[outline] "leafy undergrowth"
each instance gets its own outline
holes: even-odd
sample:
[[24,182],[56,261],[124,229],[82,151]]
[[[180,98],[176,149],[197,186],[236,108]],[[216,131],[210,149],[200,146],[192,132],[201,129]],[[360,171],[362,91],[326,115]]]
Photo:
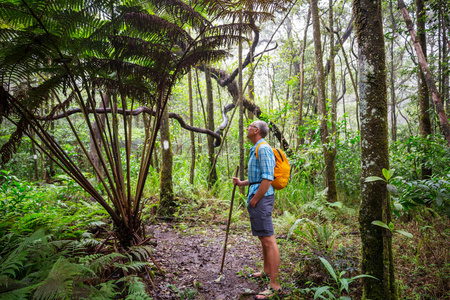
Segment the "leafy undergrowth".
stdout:
[[[2,183],[1,195],[5,200],[0,205],[0,299],[149,299],[251,299],[253,294],[265,288],[267,282],[247,279],[246,274],[262,268],[259,242],[250,232],[244,197],[237,195],[232,216],[227,251],[223,273],[219,276],[230,201],[203,194],[188,198],[178,197],[180,206],[175,216],[168,218],[156,218],[155,213],[158,203],[156,198],[150,201],[145,212],[146,232],[152,236],[151,243],[125,251],[119,251],[111,235],[112,227],[102,210],[74,187],[67,185],[41,187],[18,181],[11,177]],[[311,201],[297,206],[293,212],[275,210],[274,223],[282,261],[280,278],[286,293],[285,299],[312,299],[316,298],[333,299],[340,296],[361,299],[362,287],[359,279],[360,243],[356,209],[347,207],[341,203],[327,204],[320,194]],[[411,233],[412,238],[395,234],[393,242],[400,299],[450,299],[450,271],[448,238],[450,229],[447,217],[438,215],[431,209],[422,209],[394,218],[395,228]]]

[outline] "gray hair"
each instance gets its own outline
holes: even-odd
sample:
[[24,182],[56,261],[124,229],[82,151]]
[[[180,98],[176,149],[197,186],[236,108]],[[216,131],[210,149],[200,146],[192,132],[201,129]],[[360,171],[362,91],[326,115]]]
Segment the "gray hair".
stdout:
[[262,138],[265,138],[267,135],[269,131],[269,129],[268,125],[265,121],[259,120],[253,122],[253,125],[259,129],[259,133]]

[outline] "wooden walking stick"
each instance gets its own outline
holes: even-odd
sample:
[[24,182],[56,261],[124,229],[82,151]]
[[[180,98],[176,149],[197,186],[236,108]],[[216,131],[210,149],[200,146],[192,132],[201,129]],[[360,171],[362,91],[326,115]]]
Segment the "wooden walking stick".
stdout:
[[[230,207],[228,220],[226,230],[226,234],[224,246],[223,255],[221,266],[220,273],[221,274],[223,270],[224,263],[226,252],[228,235],[229,233],[229,229],[231,220],[233,205],[235,193],[237,185],[234,185],[232,193],[231,202]],[[237,166],[236,173],[235,177],[238,177],[239,171],[239,166]]]

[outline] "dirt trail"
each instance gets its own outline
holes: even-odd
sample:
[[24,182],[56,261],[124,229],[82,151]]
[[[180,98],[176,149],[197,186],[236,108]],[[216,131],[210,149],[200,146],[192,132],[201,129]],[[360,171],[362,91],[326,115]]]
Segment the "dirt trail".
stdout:
[[243,276],[253,270],[257,270],[256,263],[260,258],[259,241],[251,235],[250,230],[246,228],[231,228],[229,237],[224,269],[221,280],[217,283],[223,254],[223,245],[225,237],[225,225],[221,226],[200,227],[176,223],[163,223],[156,225],[151,225],[148,232],[153,232],[158,244],[155,248],[154,257],[166,272],[166,276],[157,276],[152,296],[156,299],[203,299],[207,300],[248,299],[253,299],[253,292],[262,290],[264,283],[248,279]]

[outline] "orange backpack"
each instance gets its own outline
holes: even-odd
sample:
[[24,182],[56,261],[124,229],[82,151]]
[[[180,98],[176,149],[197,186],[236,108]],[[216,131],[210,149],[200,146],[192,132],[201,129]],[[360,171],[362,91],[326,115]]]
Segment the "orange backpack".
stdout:
[[[281,149],[273,148],[272,149],[275,157],[274,180],[272,181],[272,185],[276,190],[280,190],[286,187],[290,177],[290,166],[285,154]],[[258,149],[260,145],[264,143],[267,144],[266,142],[261,142],[256,148],[255,153],[258,160]]]

